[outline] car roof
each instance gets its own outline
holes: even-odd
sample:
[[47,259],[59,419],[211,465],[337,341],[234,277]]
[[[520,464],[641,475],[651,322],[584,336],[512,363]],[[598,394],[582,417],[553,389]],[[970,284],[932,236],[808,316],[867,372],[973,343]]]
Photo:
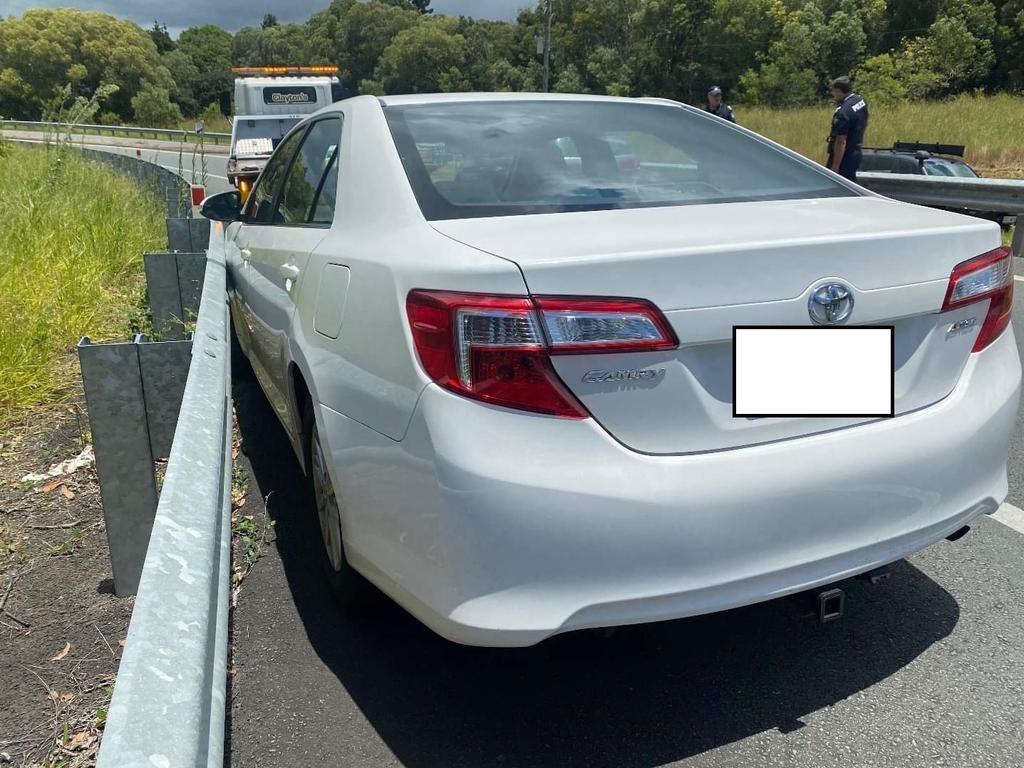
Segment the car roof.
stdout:
[[[865,148],[862,153],[877,155],[910,158],[916,162],[917,158],[914,151],[880,148]],[[934,159],[941,160],[952,163],[970,166],[963,158],[950,155],[934,153],[929,153],[929,157],[924,159]]]
[[685,107],[683,103],[657,98],[631,98],[600,95],[529,92],[466,92],[462,93],[442,93],[391,95],[377,97],[383,106],[398,106],[445,103],[492,101],[574,101],[641,103],[657,103],[674,106]]

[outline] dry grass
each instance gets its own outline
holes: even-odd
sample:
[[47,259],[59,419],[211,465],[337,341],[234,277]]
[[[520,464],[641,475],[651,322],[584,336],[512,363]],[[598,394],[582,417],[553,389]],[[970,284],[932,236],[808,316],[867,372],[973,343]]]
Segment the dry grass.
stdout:
[[8,422],[34,405],[59,399],[76,373],[67,353],[83,334],[100,340],[123,336],[129,332],[129,319],[143,292],[142,252],[161,248],[165,241],[162,207],[154,196],[141,193],[131,181],[99,165],[88,163],[72,151],[5,146],[0,153],[0,313],[0,425]]
[[[1020,132],[1024,123],[1024,99],[1006,94],[991,96],[964,95],[946,101],[912,102],[895,105],[872,105],[866,145],[887,147],[897,140],[963,144],[967,147],[966,159],[984,175],[1012,178],[1024,178],[1024,135]],[[824,159],[831,107],[824,105],[820,107],[787,109],[737,108],[737,117],[742,124],[817,161]]]

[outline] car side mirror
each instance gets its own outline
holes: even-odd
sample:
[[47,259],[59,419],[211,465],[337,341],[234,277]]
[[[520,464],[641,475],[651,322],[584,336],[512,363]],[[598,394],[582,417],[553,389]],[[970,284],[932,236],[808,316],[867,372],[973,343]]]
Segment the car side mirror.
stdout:
[[200,209],[200,214],[209,219],[228,223],[240,220],[242,206],[239,191],[232,190],[212,195],[203,200]]

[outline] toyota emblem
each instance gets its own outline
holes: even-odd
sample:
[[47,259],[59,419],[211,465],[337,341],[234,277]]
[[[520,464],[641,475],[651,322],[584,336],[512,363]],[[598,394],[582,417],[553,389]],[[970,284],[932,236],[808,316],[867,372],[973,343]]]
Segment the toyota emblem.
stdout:
[[853,291],[846,285],[839,283],[829,283],[816,288],[811,294],[808,304],[808,309],[811,320],[816,324],[823,325],[834,325],[842,323],[850,317],[854,303]]

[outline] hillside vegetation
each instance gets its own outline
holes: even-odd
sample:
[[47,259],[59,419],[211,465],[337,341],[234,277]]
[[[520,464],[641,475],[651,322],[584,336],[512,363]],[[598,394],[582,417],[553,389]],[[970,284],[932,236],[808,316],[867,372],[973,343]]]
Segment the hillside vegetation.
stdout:
[[0,19],[0,115],[27,120],[50,111],[68,84],[73,98],[112,85],[98,117],[104,122],[130,121],[163,128],[200,115],[214,126],[211,110],[231,115],[232,66],[334,64],[350,93],[418,93],[442,91],[542,91],[545,76],[538,46],[547,27],[546,9],[552,9],[550,90],[630,96],[660,96],[697,104],[712,84],[722,86],[729,101],[777,106],[812,106],[825,101],[830,77],[852,74],[860,91],[877,103],[939,99],[963,93],[1019,93],[1024,87],[1024,0],[550,0],[524,0],[515,20],[494,21],[432,13],[429,0],[323,0],[318,11],[302,23],[283,23],[259,5],[236,19],[237,33],[209,24],[186,28],[175,37],[158,21],[148,30],[100,12],[43,8]]
[[164,212],[156,197],[140,192],[130,180],[100,165],[89,163],[72,151],[18,147],[0,142],[0,297],[0,424],[8,421],[29,406],[57,398],[73,379],[75,363],[68,353],[83,334],[99,340],[125,336],[129,330],[129,318],[139,303],[143,288],[142,253],[165,245]]

